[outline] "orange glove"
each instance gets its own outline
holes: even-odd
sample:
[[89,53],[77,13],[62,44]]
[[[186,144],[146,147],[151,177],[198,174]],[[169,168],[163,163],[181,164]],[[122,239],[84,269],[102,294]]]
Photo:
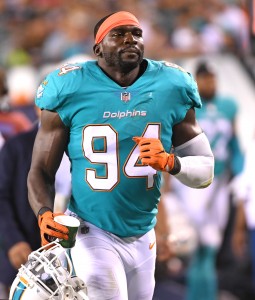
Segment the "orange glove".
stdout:
[[54,217],[58,215],[65,215],[62,213],[51,213],[53,212],[49,210],[38,216],[38,224],[40,228],[41,238],[41,242],[42,246],[44,246],[51,242],[56,238],[63,239],[67,240],[69,231],[67,227],[58,223],[54,221]]
[[139,156],[141,160],[143,165],[148,165],[158,171],[165,171],[170,172],[174,167],[175,157],[174,159],[174,154],[170,154],[166,153],[160,140],[155,138],[135,137],[133,137],[133,139],[138,145],[140,150],[140,154]]

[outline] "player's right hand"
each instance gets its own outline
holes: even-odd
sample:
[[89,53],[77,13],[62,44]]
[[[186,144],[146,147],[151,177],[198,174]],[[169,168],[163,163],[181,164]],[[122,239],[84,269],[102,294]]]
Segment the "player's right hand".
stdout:
[[38,216],[38,224],[40,228],[41,239],[41,243],[43,247],[44,246],[51,242],[56,238],[63,239],[67,240],[69,231],[67,227],[58,223],[54,221],[54,217],[58,215],[65,215],[62,213],[54,213],[50,211],[46,211],[41,215]]

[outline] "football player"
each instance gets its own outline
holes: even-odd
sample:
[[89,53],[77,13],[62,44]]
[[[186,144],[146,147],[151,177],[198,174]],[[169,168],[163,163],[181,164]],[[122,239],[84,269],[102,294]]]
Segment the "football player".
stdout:
[[143,32],[140,23],[134,15],[123,10],[105,17],[96,24],[94,52],[98,59],[79,64],[66,65],[48,75],[37,90],[36,105],[42,109],[41,126],[35,142],[32,163],[28,178],[29,201],[38,218],[43,246],[49,242],[51,237],[68,239],[68,229],[54,221],[53,205],[54,193],[54,177],[62,156],[65,151],[71,160],[72,182],[72,194],[67,213],[76,216],[81,222],[76,244],[70,251],[76,273],[87,285],[89,299],[152,300],[155,282],[154,277],[156,248],[154,227],[157,221],[157,208],[160,198],[161,172],[169,172],[184,184],[194,188],[205,188],[213,181],[214,158],[207,138],[196,121],[194,108],[201,108],[201,102],[196,83],[190,74],[176,65],[162,61],[155,61],[144,58]]

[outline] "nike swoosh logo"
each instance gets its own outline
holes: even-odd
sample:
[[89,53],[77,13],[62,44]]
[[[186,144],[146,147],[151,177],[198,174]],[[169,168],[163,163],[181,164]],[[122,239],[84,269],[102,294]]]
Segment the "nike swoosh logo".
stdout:
[[154,246],[155,244],[155,240],[154,242],[149,244],[149,249],[151,250]]

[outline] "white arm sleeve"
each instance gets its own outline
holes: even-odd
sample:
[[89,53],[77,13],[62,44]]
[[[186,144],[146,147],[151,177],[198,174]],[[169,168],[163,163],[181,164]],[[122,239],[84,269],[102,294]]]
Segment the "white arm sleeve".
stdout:
[[180,162],[181,166],[181,170],[178,174],[174,175],[177,179],[185,185],[194,188],[204,188],[211,184],[213,180],[214,174],[214,157],[208,140],[205,134],[202,133],[185,143],[179,146],[174,149],[174,153],[178,158]]

